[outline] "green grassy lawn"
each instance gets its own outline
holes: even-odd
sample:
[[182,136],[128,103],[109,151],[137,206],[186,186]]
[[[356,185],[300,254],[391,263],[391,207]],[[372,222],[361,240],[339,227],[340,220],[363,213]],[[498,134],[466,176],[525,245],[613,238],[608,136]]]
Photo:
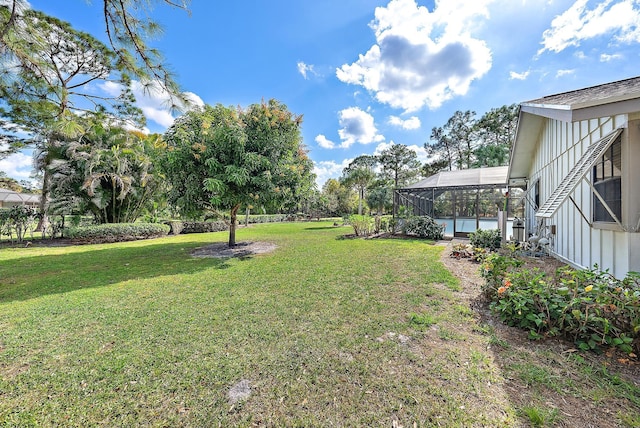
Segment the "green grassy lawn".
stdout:
[[[269,241],[279,246],[274,252],[241,259],[202,259],[189,256],[191,249],[226,240],[226,233],[190,235],[118,244],[0,250],[0,426],[271,426],[392,426],[489,426],[517,426],[527,419],[502,387],[508,379],[488,348],[495,338],[457,298],[458,282],[439,261],[441,247],[417,240],[357,240],[339,239],[350,229],[333,227],[327,222],[261,225],[238,230],[238,241]],[[227,397],[231,388],[243,379],[251,383],[251,396],[235,403]],[[602,394],[623,401],[640,390],[627,385],[618,396],[606,389]]]

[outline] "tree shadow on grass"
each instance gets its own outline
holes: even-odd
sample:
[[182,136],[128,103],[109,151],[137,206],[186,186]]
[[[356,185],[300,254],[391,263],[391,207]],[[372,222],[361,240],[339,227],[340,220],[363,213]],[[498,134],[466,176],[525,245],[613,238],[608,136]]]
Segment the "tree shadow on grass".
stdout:
[[26,300],[47,295],[64,293],[82,289],[99,287],[129,280],[194,273],[207,269],[226,269],[230,267],[229,259],[221,258],[196,258],[191,256],[191,251],[203,242],[180,242],[178,243],[165,243],[131,247],[115,244],[111,247],[97,249],[93,246],[86,246],[86,250],[73,247],[73,251],[52,255],[37,255],[34,247],[34,256],[28,255],[23,257],[0,261],[0,303]]
[[303,229],[305,230],[327,230],[340,228],[342,226],[318,226],[316,227],[307,227]]

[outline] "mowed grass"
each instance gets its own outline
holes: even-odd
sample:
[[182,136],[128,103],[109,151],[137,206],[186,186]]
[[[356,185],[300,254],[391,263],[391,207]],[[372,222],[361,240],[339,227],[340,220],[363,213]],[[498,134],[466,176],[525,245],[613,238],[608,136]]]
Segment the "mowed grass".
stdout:
[[[0,249],[0,426],[393,426],[518,426],[525,418],[501,387],[506,381],[488,348],[491,337],[471,333],[477,322],[472,311],[457,299],[458,282],[439,261],[442,248],[420,240],[360,240],[340,239],[350,229],[333,227],[329,222],[259,225],[238,231],[238,241],[267,241],[278,245],[274,252],[241,259],[206,259],[190,257],[190,250],[227,239],[224,233],[189,235],[129,243],[52,248]],[[250,384],[250,396],[236,401],[229,398],[230,389],[243,380]]]

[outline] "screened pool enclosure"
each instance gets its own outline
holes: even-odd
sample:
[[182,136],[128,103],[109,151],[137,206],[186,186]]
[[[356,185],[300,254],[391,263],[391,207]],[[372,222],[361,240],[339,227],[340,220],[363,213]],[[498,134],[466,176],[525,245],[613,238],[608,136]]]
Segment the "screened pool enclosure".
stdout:
[[[451,171],[444,171],[429,177],[407,187],[398,189],[395,196],[396,212],[401,215],[429,216],[445,226],[445,236],[456,237],[466,237],[469,233],[477,230],[502,229],[506,227],[503,237],[508,240],[519,237],[520,228],[517,223],[514,236],[513,224],[514,218],[521,219],[523,215],[524,183],[513,183],[509,186],[507,166]],[[506,215],[506,226],[503,226],[503,219]]]

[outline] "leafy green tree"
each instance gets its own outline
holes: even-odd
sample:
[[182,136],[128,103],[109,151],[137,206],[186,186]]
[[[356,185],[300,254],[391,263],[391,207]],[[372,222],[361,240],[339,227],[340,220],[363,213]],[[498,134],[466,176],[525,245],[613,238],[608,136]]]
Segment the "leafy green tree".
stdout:
[[277,204],[296,194],[295,186],[300,185],[300,181],[312,180],[312,175],[304,173],[310,164],[302,149],[300,132],[301,118],[288,111],[287,107],[274,99],[266,103],[255,104],[242,111],[219,105],[189,112],[178,119],[165,135],[167,147],[163,165],[172,187],[169,193],[169,201],[179,207],[185,216],[197,216],[207,211],[230,210],[229,246],[234,246],[236,242],[236,226],[238,210],[243,206]]
[[445,170],[449,170],[449,162],[445,159],[438,159],[430,162],[426,162],[421,169],[421,175],[424,177],[429,177],[438,173]]
[[315,187],[315,176],[313,172],[313,162],[309,159],[300,134],[301,116],[297,116],[288,111],[286,106],[275,100],[271,100],[266,103],[253,104],[240,114],[247,140],[247,150],[272,159],[280,158],[278,162],[271,162],[274,169],[270,172],[279,174],[270,180],[274,183],[273,192],[277,197],[268,198],[260,202],[268,211],[279,212],[294,212],[301,211],[304,204]]
[[322,195],[326,198],[327,210],[330,215],[342,215],[353,212],[357,203],[357,197],[351,188],[344,186],[339,180],[331,178],[326,181],[322,189]]
[[477,142],[476,133],[476,126],[475,111],[456,111],[452,117],[447,122],[444,127],[445,132],[447,133],[457,153],[456,160],[458,169],[467,169],[472,167],[474,150]]
[[478,120],[475,119],[475,111],[456,111],[443,127],[433,127],[430,138],[431,143],[426,143],[425,147],[433,160],[425,167],[428,171],[425,176],[431,175],[445,168],[445,162],[448,170],[488,166],[499,166],[508,164],[510,151],[515,135],[519,112],[518,105],[513,104],[491,109]]
[[49,167],[50,177],[50,192],[54,201],[50,207],[53,214],[92,213],[97,223],[110,223],[133,222],[147,209],[151,208],[157,196],[161,194],[164,187],[164,180],[155,164],[163,145],[157,134],[148,136],[138,132],[128,131],[119,127],[110,127],[97,122],[80,139],[69,141],[57,141],[48,152],[53,159]]
[[507,165],[509,161],[509,155],[515,136],[519,114],[519,107],[515,104],[510,105],[505,105],[499,108],[494,108],[484,114],[476,124],[477,134],[479,141],[475,154],[476,161],[474,166],[478,167],[485,166],[496,166]]
[[390,147],[382,151],[377,157],[378,161],[382,167],[382,176],[393,181],[394,188],[407,184],[421,174],[420,168],[421,164],[418,160],[416,152],[410,149],[405,145],[399,144],[393,144]]
[[363,208],[363,202],[365,198],[367,188],[372,183],[376,176],[374,169],[378,162],[375,156],[363,155],[354,159],[347,167],[343,169],[343,175],[341,181],[345,186],[354,188],[358,193],[358,214],[362,216]]
[[371,187],[368,192],[366,198],[367,205],[371,208],[376,209],[378,214],[382,214],[391,210],[393,206],[393,194],[394,190],[392,186],[385,182],[381,185]]
[[[433,164],[438,166],[443,165],[442,169],[446,168],[451,171],[456,160],[456,153],[452,139],[445,131],[443,127],[433,127],[431,132],[430,139],[433,143],[425,143],[424,147],[427,151],[430,157],[434,158]],[[428,176],[432,174],[427,174],[424,176]]]

